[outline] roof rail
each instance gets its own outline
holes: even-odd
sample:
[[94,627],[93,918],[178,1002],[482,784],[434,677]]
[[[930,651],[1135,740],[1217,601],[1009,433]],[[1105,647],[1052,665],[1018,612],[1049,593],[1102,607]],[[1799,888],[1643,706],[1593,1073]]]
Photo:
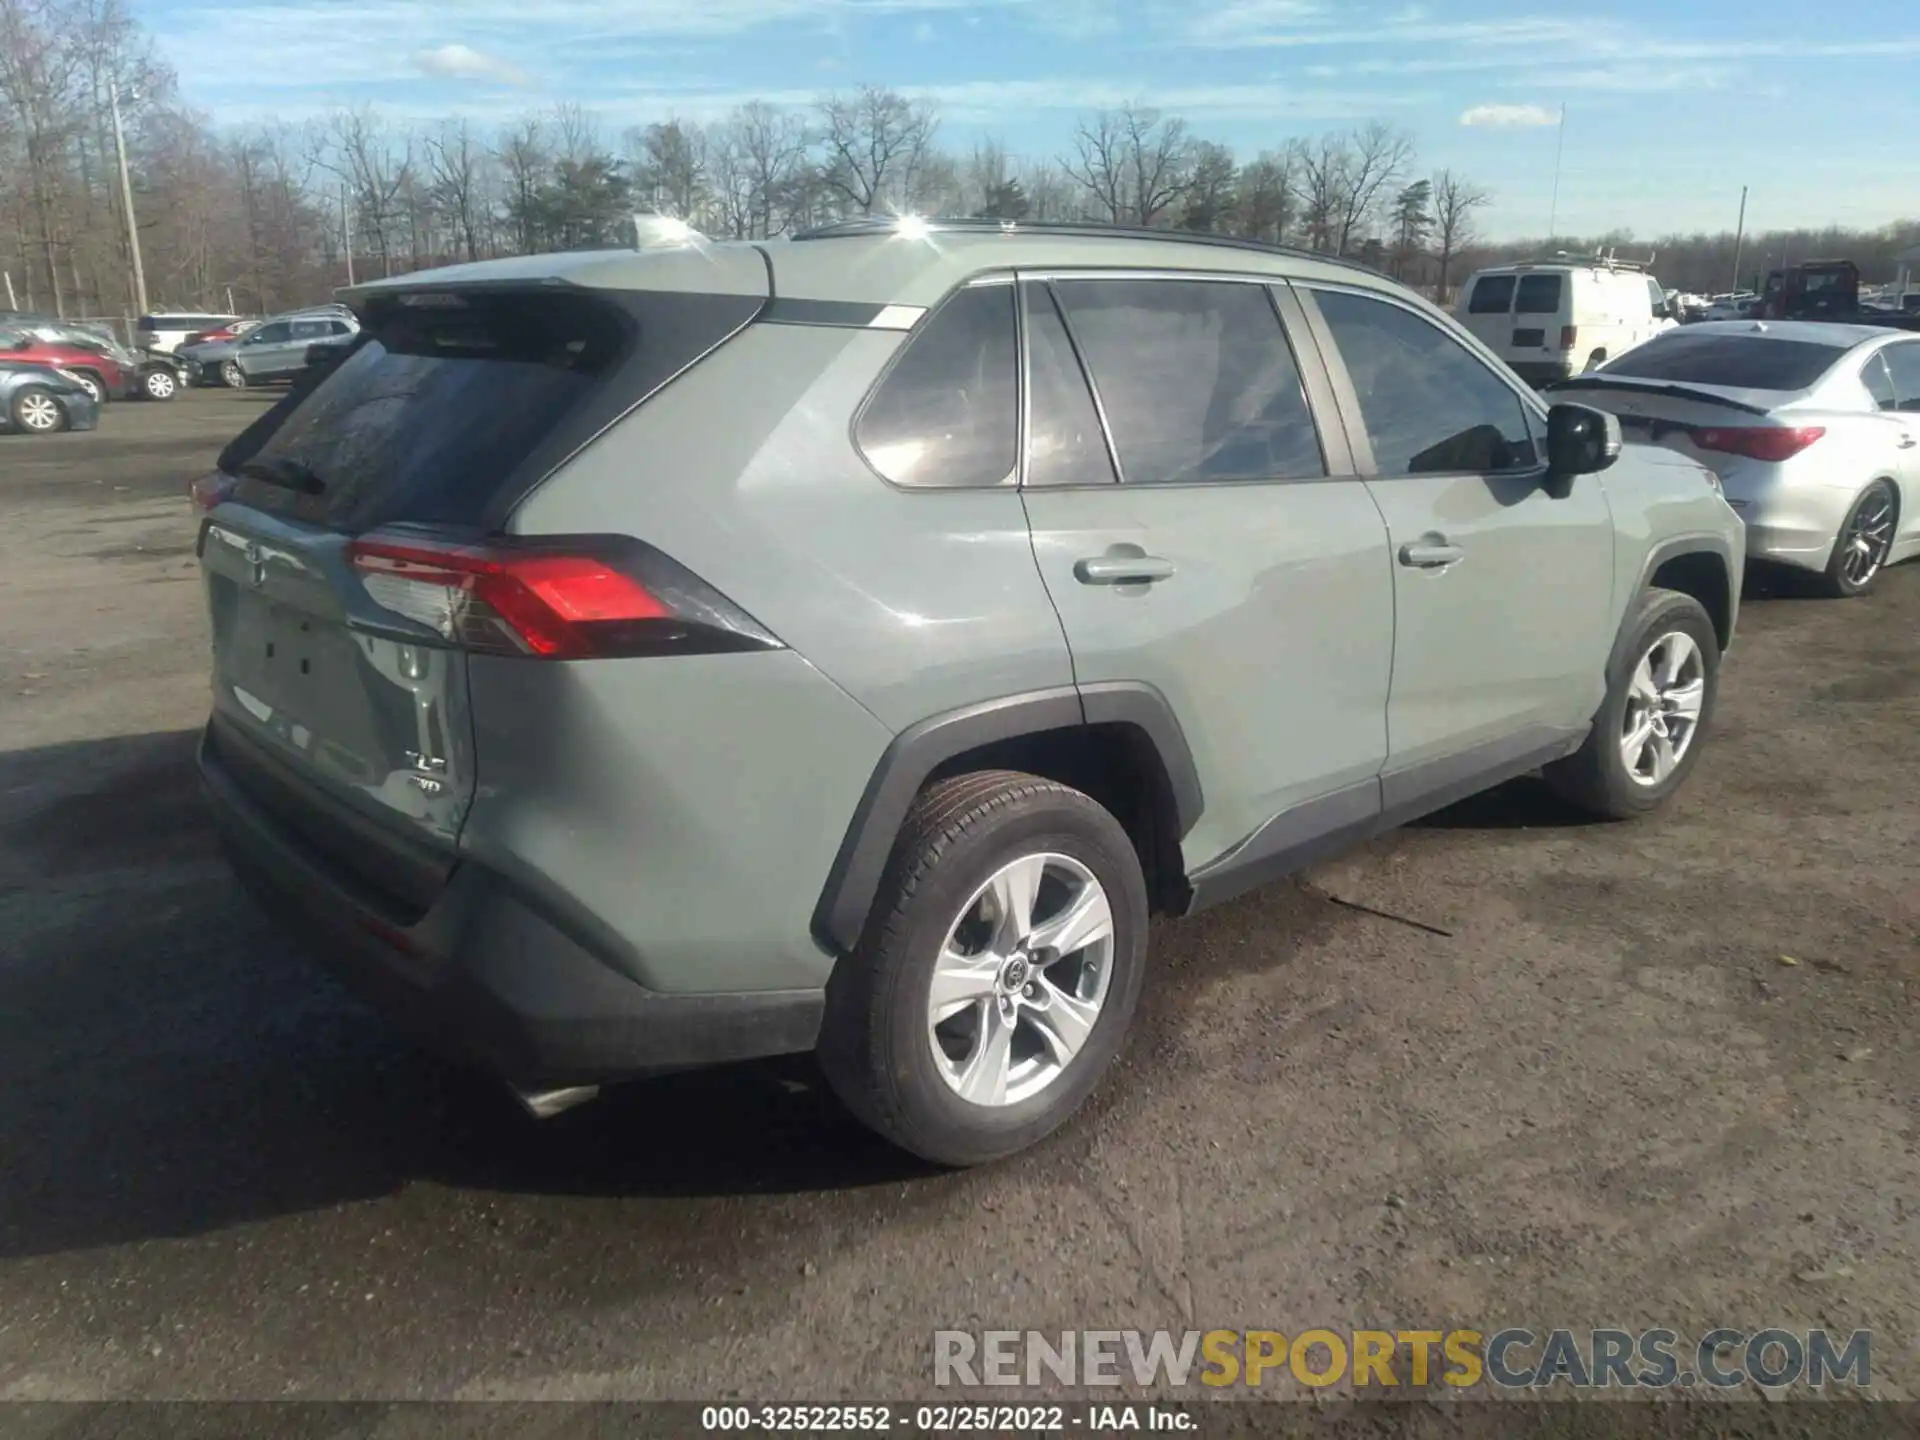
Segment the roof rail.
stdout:
[[1646,261],[1620,259],[1613,250],[1601,253],[1586,254],[1562,251],[1520,262],[1519,265],[1584,265],[1623,271],[1641,272],[1650,269],[1657,257],[1657,252],[1651,253]]
[[800,242],[897,234],[904,229],[926,233],[1036,235],[1099,239],[1112,238],[1145,239],[1202,245],[1328,263],[1376,275],[1384,273],[1354,258],[1234,236],[1198,231],[1096,222],[1031,222],[972,217],[899,217],[884,215],[869,215],[850,218],[798,232],[791,239]]

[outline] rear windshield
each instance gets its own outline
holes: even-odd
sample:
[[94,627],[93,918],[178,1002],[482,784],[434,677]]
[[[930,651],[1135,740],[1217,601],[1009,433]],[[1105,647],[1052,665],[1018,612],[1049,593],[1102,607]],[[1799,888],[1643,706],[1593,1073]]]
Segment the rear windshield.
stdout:
[[1520,277],[1514,309],[1516,314],[1531,315],[1554,315],[1560,310],[1564,276],[1557,274],[1531,274]]
[[355,532],[394,521],[462,526],[480,525],[515,479],[538,480],[519,471],[552,463],[751,318],[759,302],[749,297],[635,293],[624,306],[586,293],[495,292],[458,296],[457,308],[407,308],[389,300],[369,313],[357,344],[315,385],[310,378],[255,430],[242,434],[221,457],[221,467],[233,473],[247,459],[309,474],[321,486],[317,496],[265,480],[243,478],[235,493],[242,503]]
[[1476,283],[1471,295],[1468,308],[1470,314],[1506,314],[1511,307],[1517,278],[1511,274],[1482,276]]
[[1604,373],[1614,376],[1682,382],[1731,388],[1797,392],[1809,388],[1838,361],[1845,351],[1832,346],[1757,335],[1704,333],[1686,329],[1667,332],[1605,365]]

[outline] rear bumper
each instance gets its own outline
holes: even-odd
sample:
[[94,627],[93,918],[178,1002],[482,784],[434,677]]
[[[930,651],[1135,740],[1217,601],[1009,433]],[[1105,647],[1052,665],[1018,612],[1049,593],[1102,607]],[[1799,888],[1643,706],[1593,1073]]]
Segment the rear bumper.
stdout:
[[567,928],[479,866],[463,862],[426,913],[412,919],[387,912],[250,798],[204,736],[198,764],[223,847],[242,884],[264,908],[305,939],[321,960],[361,996],[429,1048],[523,1086],[586,1084],[807,1050],[816,1042],[825,1000],[821,990],[667,995],[645,989],[607,965]]
[[1571,361],[1566,358],[1555,361],[1509,361],[1509,366],[1521,379],[1530,385],[1539,386],[1570,378],[1574,372]]

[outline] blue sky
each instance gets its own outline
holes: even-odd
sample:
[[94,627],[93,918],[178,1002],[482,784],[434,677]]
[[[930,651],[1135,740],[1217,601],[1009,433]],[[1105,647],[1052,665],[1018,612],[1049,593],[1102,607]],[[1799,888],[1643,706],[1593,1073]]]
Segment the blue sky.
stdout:
[[669,116],[707,120],[750,98],[797,105],[828,89],[883,83],[938,103],[944,143],[959,150],[994,134],[1016,155],[1051,156],[1068,147],[1077,113],[1131,99],[1185,115],[1195,131],[1244,153],[1377,117],[1413,132],[1425,167],[1460,167],[1496,192],[1484,228],[1499,236],[1547,231],[1560,106],[1568,115],[1559,209],[1561,233],[1731,228],[1743,183],[1753,186],[1749,225],[1872,224],[1920,213],[1920,11],[1907,0],[1854,0],[1838,6],[1776,0],[1628,0],[1601,6],[1496,0],[774,0],[133,0],[196,105],[222,120],[301,119],[336,104],[372,101],[399,121],[462,111],[488,126],[566,100],[593,107],[610,130]]

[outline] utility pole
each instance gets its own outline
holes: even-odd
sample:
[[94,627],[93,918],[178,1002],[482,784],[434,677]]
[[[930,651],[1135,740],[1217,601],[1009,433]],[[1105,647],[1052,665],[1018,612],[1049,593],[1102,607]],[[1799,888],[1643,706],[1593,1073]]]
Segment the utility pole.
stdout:
[[341,186],[341,212],[343,231],[343,242],[346,256],[347,282],[350,289],[355,283],[353,256],[353,240],[347,187],[344,181]]
[[1567,107],[1563,101],[1560,115],[1552,193],[1552,202],[1548,238],[1550,242],[1557,238],[1557,213],[1565,135]]
[[1744,242],[1744,222],[1749,190],[1747,186],[1743,186],[1742,190],[1736,236],[1734,259],[1732,292],[1737,294],[1740,290],[1740,274]]
[[116,148],[119,179],[135,286],[135,296],[139,315],[144,315],[149,307],[141,250],[136,221],[118,97],[117,80],[109,76],[109,93],[111,118]]

